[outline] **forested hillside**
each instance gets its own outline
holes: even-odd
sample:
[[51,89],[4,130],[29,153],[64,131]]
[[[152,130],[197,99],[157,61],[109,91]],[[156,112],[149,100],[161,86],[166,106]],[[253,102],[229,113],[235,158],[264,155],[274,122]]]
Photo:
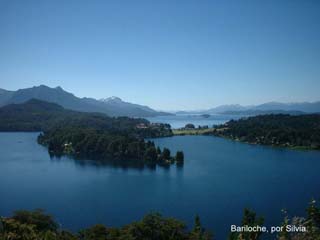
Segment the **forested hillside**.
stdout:
[[297,115],[297,116],[282,114],[271,114],[269,115],[263,115],[236,120],[232,120],[222,125],[216,127],[210,134],[229,138],[250,143],[299,148],[320,149],[320,114]]
[[140,118],[118,117],[110,117],[101,113],[87,113],[74,111],[65,109],[59,105],[35,99],[33,99],[21,104],[12,104],[0,108],[0,131],[45,131],[54,128],[71,126],[74,127],[88,127],[100,130],[107,130],[113,132],[132,132],[143,137],[149,137],[168,136],[172,135],[170,125],[162,124],[153,125],[147,120]]

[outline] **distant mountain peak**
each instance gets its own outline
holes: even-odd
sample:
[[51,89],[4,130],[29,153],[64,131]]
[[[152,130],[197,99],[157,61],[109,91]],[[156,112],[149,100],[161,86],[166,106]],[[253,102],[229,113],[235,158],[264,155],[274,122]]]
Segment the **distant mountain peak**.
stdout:
[[8,90],[7,90],[0,88],[0,93],[13,92]]
[[123,102],[121,98],[115,96],[111,96],[111,97],[100,99],[100,101],[105,102]]
[[222,105],[207,110],[197,111],[177,112],[180,113],[189,113],[218,114],[250,114],[252,115],[265,113],[263,114],[277,113],[296,114],[294,115],[305,113],[320,113],[320,101],[314,102],[295,102],[285,103],[273,101],[261,104],[257,105],[251,105],[243,106],[238,104],[234,104]]
[[42,84],[38,86],[33,86],[33,88],[51,88],[45,85]]
[[168,115],[168,113],[158,112],[146,106],[131,103],[123,101],[118,97],[113,96],[105,99],[97,100],[93,98],[81,98],[77,97],[71,93],[64,90],[59,86],[52,88],[45,85],[41,85],[37,86],[34,86],[31,88],[20,89],[16,91],[12,91],[0,90],[0,106],[3,106],[14,103],[23,103],[31,99],[36,99],[47,102],[54,103],[62,106],[63,108],[77,111],[88,112],[99,112],[104,113],[110,116],[118,116],[141,117],[147,117],[164,115]]

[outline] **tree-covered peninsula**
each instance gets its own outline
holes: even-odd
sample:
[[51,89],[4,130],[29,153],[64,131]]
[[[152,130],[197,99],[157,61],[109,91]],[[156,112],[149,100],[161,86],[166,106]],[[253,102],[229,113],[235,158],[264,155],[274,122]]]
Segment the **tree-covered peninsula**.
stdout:
[[104,114],[98,113],[87,113],[68,110],[56,104],[33,99],[22,104],[13,104],[0,108],[0,131],[42,131],[38,138],[38,142],[48,147],[50,154],[59,156],[65,154],[71,155],[77,158],[87,158],[99,160],[111,160],[115,163],[120,164],[128,161],[136,165],[159,165],[168,166],[173,163],[182,164],[184,160],[184,156],[182,152],[177,152],[176,156],[171,156],[169,149],[156,147],[153,142],[144,140],[148,138],[172,136],[172,131],[169,124],[153,124],[144,119],[123,117],[110,117]]
[[205,133],[228,138],[249,143],[295,148],[308,149],[315,149],[320,150],[320,114],[291,115],[285,114],[270,114],[268,115],[261,115],[252,117],[244,118],[237,120],[232,120],[224,124],[215,127],[210,131]]
[[68,127],[58,128],[52,129],[40,134],[38,138],[38,142],[48,147],[49,152],[54,155],[59,155],[66,154],[71,155],[77,158],[87,158],[112,161],[116,164],[127,163],[133,162],[137,165],[141,165],[146,164],[151,166],[154,165],[160,165],[167,166],[173,163],[181,164],[184,160],[183,153],[178,151],[175,157],[171,156],[170,150],[166,148],[162,150],[151,141],[146,141],[142,138],[138,136],[134,130],[131,131],[127,130],[123,132],[99,130],[92,128]]

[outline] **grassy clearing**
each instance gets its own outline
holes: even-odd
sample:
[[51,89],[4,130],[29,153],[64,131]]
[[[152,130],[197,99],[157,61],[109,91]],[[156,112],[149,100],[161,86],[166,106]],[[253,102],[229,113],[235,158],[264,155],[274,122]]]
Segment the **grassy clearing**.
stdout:
[[213,128],[210,128],[206,129],[173,129],[173,134],[176,135],[199,135],[211,133],[213,130]]

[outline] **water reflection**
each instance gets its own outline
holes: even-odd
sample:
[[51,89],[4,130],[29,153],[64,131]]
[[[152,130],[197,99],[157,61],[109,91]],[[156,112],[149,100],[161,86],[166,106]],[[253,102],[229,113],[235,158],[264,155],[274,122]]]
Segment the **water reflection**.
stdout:
[[[60,155],[49,153],[49,154],[51,161],[59,162],[62,161],[70,161],[74,163],[76,165],[83,168],[88,168],[86,167],[95,168],[109,168],[120,169],[124,170],[133,169],[141,171],[145,170],[145,169],[153,171],[156,171],[157,168],[161,168],[165,170],[169,170],[171,166],[176,164],[159,164],[160,165],[152,164],[146,164],[142,162],[139,160],[133,160],[121,159],[123,160],[109,158],[104,160],[98,159],[89,159],[82,157],[76,157],[64,155]],[[178,164],[177,165],[176,163],[177,169],[182,170],[183,166],[183,162]]]

